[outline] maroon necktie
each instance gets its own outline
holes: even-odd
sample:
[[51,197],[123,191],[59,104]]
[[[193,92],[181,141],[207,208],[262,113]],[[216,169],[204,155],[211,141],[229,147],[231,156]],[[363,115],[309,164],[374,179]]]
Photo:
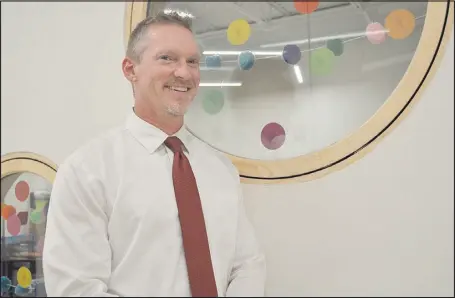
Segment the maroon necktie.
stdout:
[[188,159],[183,152],[183,144],[179,138],[173,136],[167,138],[164,144],[174,152],[174,157],[172,171],[173,181],[182,235],[184,251],[186,260],[191,293],[193,297],[217,297],[217,291],[211,259],[202,207],[194,175]]

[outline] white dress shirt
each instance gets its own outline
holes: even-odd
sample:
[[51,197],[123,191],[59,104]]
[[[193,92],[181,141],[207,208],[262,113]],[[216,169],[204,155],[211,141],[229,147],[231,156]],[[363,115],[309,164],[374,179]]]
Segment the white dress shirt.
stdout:
[[[59,168],[53,186],[48,215],[43,257],[43,266],[46,290],[49,297],[73,296],[108,297],[129,296],[186,297],[191,296],[182,243],[180,226],[172,178],[173,152],[163,145],[167,134],[137,117],[133,112],[124,126],[95,139],[73,153]],[[259,248],[251,226],[245,214],[238,173],[228,158],[214,150],[193,136],[183,127],[176,135],[181,139],[196,178],[203,209],[217,288],[219,296],[264,296],[265,260]]]

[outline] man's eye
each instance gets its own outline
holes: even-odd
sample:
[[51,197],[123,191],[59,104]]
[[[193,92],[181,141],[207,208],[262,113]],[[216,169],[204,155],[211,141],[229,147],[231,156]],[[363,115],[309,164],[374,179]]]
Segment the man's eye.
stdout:
[[171,57],[167,55],[163,55],[159,57],[160,59],[167,60],[171,60]]
[[199,65],[199,61],[195,59],[191,59],[193,60],[189,60],[188,63],[197,65],[198,63]]

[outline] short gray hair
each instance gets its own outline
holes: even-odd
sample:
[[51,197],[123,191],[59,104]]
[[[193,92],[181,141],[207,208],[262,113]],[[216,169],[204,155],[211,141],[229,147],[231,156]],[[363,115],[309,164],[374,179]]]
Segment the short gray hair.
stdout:
[[137,62],[141,62],[142,55],[146,47],[141,46],[141,42],[146,35],[150,26],[154,24],[173,24],[181,26],[187,29],[192,33],[192,21],[194,17],[190,14],[174,10],[163,10],[152,16],[150,16],[139,22],[135,28],[131,33],[128,43],[126,52],[126,56]]

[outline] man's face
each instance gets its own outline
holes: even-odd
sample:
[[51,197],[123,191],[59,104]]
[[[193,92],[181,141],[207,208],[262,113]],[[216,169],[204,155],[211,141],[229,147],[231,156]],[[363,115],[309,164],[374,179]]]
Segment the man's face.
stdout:
[[160,24],[150,26],[147,35],[140,46],[144,48],[142,59],[139,64],[136,64],[135,71],[136,81],[133,82],[136,95],[141,99],[148,102],[146,104],[158,114],[166,113],[175,116],[180,116],[184,115],[197,93],[200,81],[200,74],[199,65],[200,55],[198,46],[191,32],[185,28],[174,24]]

